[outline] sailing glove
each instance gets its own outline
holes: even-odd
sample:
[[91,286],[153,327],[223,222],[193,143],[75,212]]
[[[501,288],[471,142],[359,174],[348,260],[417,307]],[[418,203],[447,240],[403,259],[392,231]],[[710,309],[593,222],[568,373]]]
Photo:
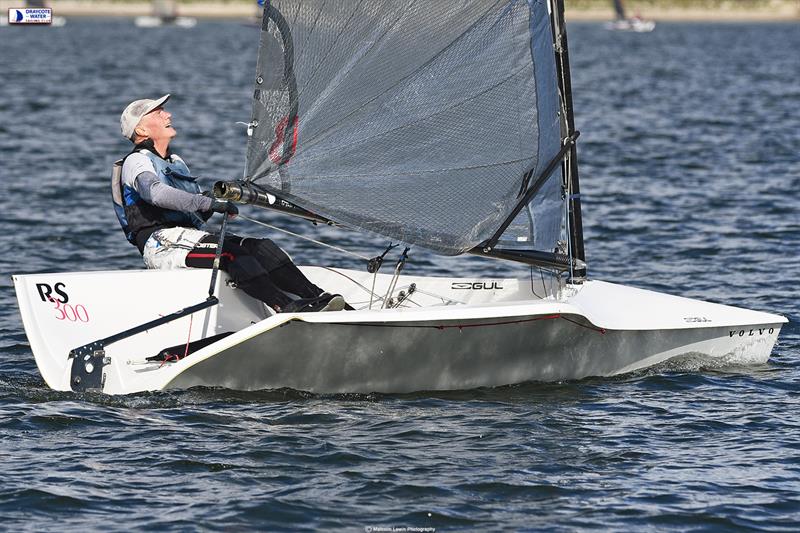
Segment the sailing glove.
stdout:
[[223,213],[230,215],[238,215],[239,211],[237,207],[234,203],[228,201],[212,199],[211,210],[212,212]]

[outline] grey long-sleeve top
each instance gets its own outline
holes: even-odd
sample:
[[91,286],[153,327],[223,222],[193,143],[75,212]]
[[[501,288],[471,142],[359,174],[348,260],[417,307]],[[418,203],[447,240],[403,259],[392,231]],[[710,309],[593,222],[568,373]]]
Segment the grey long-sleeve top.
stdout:
[[199,194],[194,194],[168,186],[159,180],[152,163],[147,156],[135,152],[127,157],[122,169],[122,182],[136,191],[144,201],[162,208],[185,212],[210,211],[212,203],[212,199]]

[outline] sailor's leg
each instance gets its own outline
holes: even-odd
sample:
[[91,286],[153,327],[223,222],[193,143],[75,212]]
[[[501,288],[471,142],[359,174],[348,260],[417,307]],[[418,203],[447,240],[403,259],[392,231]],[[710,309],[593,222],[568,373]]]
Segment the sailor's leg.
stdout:
[[[234,240],[225,238],[220,258],[220,268],[228,273],[239,288],[249,295],[264,302],[274,309],[279,310],[292,301],[272,280],[256,258],[238,244],[238,239]],[[195,268],[212,268],[216,250],[217,236],[207,234],[197,246],[186,255],[185,266]]]
[[240,245],[256,258],[275,284],[283,290],[297,295],[302,298],[312,298],[321,295],[324,291],[309,280],[293,263],[288,255],[270,239],[243,238]]

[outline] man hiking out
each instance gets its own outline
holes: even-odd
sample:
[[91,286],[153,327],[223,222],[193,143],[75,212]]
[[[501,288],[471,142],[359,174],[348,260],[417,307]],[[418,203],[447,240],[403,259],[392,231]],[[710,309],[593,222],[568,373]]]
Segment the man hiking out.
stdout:
[[[148,268],[167,269],[191,267],[196,268],[212,268],[219,237],[200,229],[215,211],[234,218],[239,211],[234,204],[202,194],[184,161],[170,150],[170,141],[177,135],[171,121],[171,114],[163,108],[170,94],[155,100],[146,99],[133,101],[123,111],[120,120],[122,134],[134,144],[134,149],[120,162],[116,163],[112,181],[112,193],[116,213],[128,240],[138,248]],[[281,248],[268,239],[245,238],[232,235],[225,237],[221,253],[220,267],[229,274],[237,286],[251,296],[262,301],[277,312],[304,312],[341,310],[347,305],[340,295],[328,294],[307,279]]]

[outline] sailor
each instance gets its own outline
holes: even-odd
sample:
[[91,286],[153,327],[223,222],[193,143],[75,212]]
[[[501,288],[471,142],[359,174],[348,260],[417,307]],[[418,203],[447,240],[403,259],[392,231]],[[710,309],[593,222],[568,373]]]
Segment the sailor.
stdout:
[[[233,203],[217,200],[207,193],[203,194],[184,161],[169,150],[170,143],[176,132],[172,125],[171,116],[163,107],[171,95],[167,94],[155,100],[147,99],[137,100],[129,104],[122,113],[120,120],[122,134],[134,144],[133,150],[122,160],[116,162],[112,179],[112,193],[116,213],[127,239],[138,248],[148,268],[165,269],[190,267],[195,268],[212,268],[219,236],[200,229],[215,211],[233,219],[239,211]],[[237,286],[251,296],[264,302],[277,312],[300,312],[342,310],[346,304],[341,296],[326,293],[305,277],[283,250],[268,239],[244,238],[236,236],[225,236],[219,266],[229,274]]]

